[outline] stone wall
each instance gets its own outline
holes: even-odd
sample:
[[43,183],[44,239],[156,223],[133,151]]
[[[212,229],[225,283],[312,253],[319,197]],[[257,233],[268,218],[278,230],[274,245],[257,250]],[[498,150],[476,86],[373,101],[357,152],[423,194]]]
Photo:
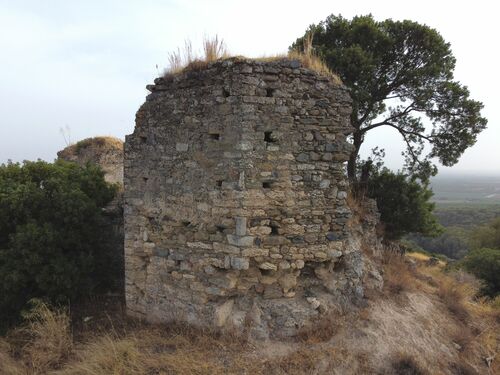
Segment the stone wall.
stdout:
[[120,139],[112,137],[105,137],[101,136],[99,137],[87,138],[65,148],[57,153],[58,158],[74,162],[80,165],[84,165],[89,162],[99,165],[104,172],[106,182],[123,184],[123,143]]
[[126,301],[128,313],[154,321],[182,320],[197,325],[246,329],[253,337],[289,336],[305,325],[313,324],[323,312],[361,299],[363,291],[361,285],[363,266],[359,239],[349,230],[350,211],[346,204],[347,188],[345,165],[351,146],[345,139],[351,131],[349,120],[351,102],[345,87],[300,65],[299,61],[285,60],[266,62],[241,59],[230,59],[209,64],[202,69],[156,79],[147,89],[152,92],[137,113],[134,133],[126,137],[124,166],[125,212]]

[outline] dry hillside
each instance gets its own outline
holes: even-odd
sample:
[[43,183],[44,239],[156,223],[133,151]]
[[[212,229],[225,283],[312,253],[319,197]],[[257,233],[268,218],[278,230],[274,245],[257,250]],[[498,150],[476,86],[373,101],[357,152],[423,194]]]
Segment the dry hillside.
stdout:
[[27,326],[11,332],[0,342],[0,374],[268,374],[499,374],[500,370],[497,354],[500,340],[500,311],[490,303],[473,299],[478,283],[468,275],[445,273],[441,262],[435,264],[422,254],[408,254],[405,258],[390,256],[383,262],[385,285],[382,291],[369,291],[365,306],[355,313],[326,315],[313,330],[304,331],[294,340],[282,342],[251,343],[243,337],[198,330],[182,325],[149,325],[125,318],[120,302],[95,300],[72,311],[71,319],[65,311],[50,310],[42,304],[36,309]]

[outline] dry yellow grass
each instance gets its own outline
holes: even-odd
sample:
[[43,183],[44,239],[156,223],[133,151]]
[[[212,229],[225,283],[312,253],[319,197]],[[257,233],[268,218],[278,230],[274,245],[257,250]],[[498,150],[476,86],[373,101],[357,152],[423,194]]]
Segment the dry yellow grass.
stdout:
[[424,261],[418,268],[418,272],[428,277],[433,281],[428,290],[433,291],[450,313],[450,318],[456,320],[457,324],[450,334],[454,342],[460,346],[460,356],[458,361],[452,365],[457,373],[474,374],[471,369],[480,367],[489,362],[489,373],[493,374],[500,373],[500,363],[498,356],[500,349],[500,311],[495,305],[495,301],[477,297],[481,285],[473,276],[463,272],[445,272],[442,265],[427,267]]
[[[0,341],[0,374],[106,375],[171,374],[318,374],[395,373],[409,371],[403,373],[426,374],[426,368],[432,368],[431,373],[499,373],[499,321],[492,303],[474,298],[476,282],[465,274],[444,273],[440,267],[427,267],[423,259],[415,270],[409,268],[403,257],[394,254],[384,261],[385,279],[390,293],[381,294],[369,300],[369,305],[359,314],[329,315],[313,329],[303,331],[298,340],[254,345],[237,336],[192,328],[184,325],[149,325],[119,317],[113,317],[114,324],[107,329],[100,325],[85,334],[78,333],[78,342],[73,343],[68,317],[64,311],[49,309],[45,304],[38,305],[25,326]],[[447,299],[459,301],[469,317],[465,323],[450,307]],[[429,276],[434,282],[424,288]]]
[[20,364],[13,356],[13,351],[10,345],[6,342],[0,339],[0,374],[19,375],[26,375],[27,373],[26,368]]
[[423,365],[419,359],[406,353],[400,352],[394,355],[392,359],[391,368],[387,371],[387,375],[402,375],[400,374],[409,375],[426,375],[432,373]]
[[409,252],[405,255],[416,260],[421,261],[427,261],[431,258],[427,255],[422,253],[416,252]]
[[383,262],[384,276],[384,286],[386,290],[393,294],[399,294],[405,291],[413,290],[416,285],[416,280],[404,258],[402,255],[393,253],[386,253]]
[[204,69],[210,62],[212,62],[229,57],[225,43],[223,39],[220,39],[217,35],[212,38],[205,36],[203,42],[203,55],[201,56],[196,55],[193,49],[191,41],[187,40],[186,39],[184,47],[181,51],[180,47],[175,51],[169,53],[168,58],[168,67],[165,71],[164,75],[175,74],[185,71]]
[[[193,52],[192,43],[188,40],[186,41],[183,49],[178,48],[177,50],[169,53],[168,58],[168,68],[165,70],[164,75],[169,75],[181,73],[187,71],[192,71],[204,69],[209,63],[230,58],[245,58],[240,56],[231,56],[228,51],[224,41],[217,36],[213,37],[205,37],[203,41],[203,56],[198,56]],[[342,84],[340,78],[328,68],[324,61],[315,53],[312,42],[313,38],[313,34],[308,34],[304,39],[303,51],[295,50],[290,51],[286,54],[279,54],[272,56],[255,58],[252,60],[269,62],[286,59],[298,60],[303,67],[314,71],[322,75],[327,76],[334,82],[338,84]]]

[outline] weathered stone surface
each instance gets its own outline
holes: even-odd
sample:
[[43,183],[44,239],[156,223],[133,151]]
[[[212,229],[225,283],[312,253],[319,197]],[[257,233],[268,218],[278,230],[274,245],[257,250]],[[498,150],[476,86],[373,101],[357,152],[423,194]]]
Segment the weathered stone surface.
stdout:
[[236,257],[231,257],[231,268],[238,270],[245,270],[249,268],[249,260],[248,258]]
[[243,236],[227,234],[227,239],[228,243],[235,246],[246,247],[254,245],[255,238],[252,236]]
[[231,59],[208,64],[207,68],[156,79],[149,87],[151,93],[137,113],[134,133],[126,137],[125,148],[125,207],[126,300],[129,313],[153,320],[183,320],[201,325],[223,328],[231,326],[242,327],[244,322],[253,322],[249,329],[259,337],[292,335],[308,321],[314,321],[320,309],[315,303],[309,303],[304,296],[314,296],[325,307],[359,298],[363,266],[359,253],[359,243],[351,239],[351,230],[347,224],[351,213],[346,204],[347,183],[344,166],[350,147],[346,140],[351,130],[349,118],[351,102],[345,87],[301,66],[300,62],[284,60],[263,62],[240,59]]
[[117,183],[123,186],[123,172],[124,168],[123,155],[123,142],[119,139],[111,137],[95,137],[85,139],[65,148],[57,153],[59,159],[63,159],[67,161],[71,161],[83,166],[89,162],[98,165],[103,170],[105,180],[112,183]]

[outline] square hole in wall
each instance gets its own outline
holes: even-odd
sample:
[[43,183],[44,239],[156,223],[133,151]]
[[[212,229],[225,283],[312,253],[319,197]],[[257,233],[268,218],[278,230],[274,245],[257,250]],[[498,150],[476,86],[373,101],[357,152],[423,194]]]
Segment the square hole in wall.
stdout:
[[224,231],[228,228],[224,225],[215,225],[216,228],[219,233],[224,233]]
[[224,88],[223,89],[223,96],[225,97],[229,97],[230,95],[230,93],[228,89]]
[[272,182],[270,181],[266,181],[262,182],[262,187],[265,189],[270,189],[272,186]]
[[271,223],[270,225],[271,231],[270,235],[278,235],[279,233],[279,226],[275,224]]
[[276,143],[277,141],[272,131],[265,131],[264,134],[264,138],[265,142],[270,143]]
[[223,180],[217,180],[216,183],[217,188],[218,187],[222,187]]
[[209,135],[210,139],[215,140],[220,140],[220,134],[216,133],[212,133],[210,134]]
[[145,136],[141,136],[139,137],[142,144],[148,143],[147,142],[147,137]]
[[274,95],[275,89],[270,88],[266,88],[266,97],[273,97]]

